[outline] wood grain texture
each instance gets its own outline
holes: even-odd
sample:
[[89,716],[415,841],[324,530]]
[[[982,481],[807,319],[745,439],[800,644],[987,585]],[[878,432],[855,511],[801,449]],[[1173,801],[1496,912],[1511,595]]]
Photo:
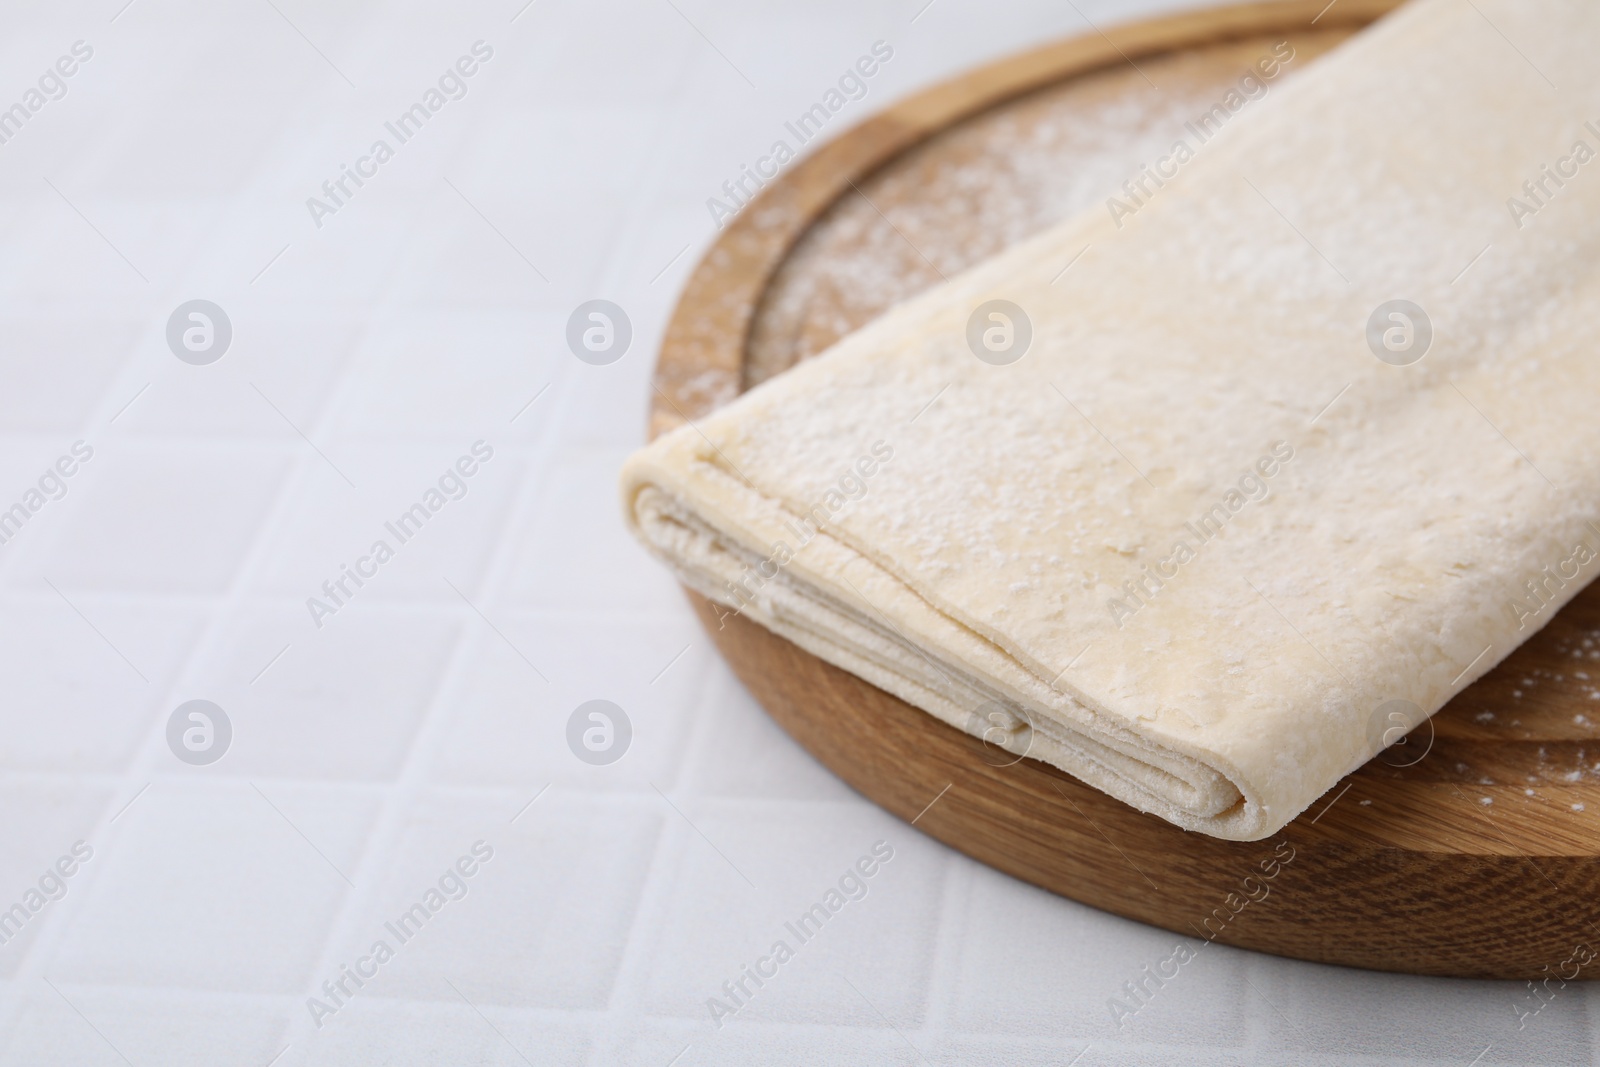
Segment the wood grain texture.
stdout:
[[[794,738],[861,793],[931,836],[1005,872],[1068,897],[1187,936],[1311,960],[1431,975],[1546,979],[1580,944],[1600,945],[1600,587],[1578,596],[1539,634],[1397,746],[1345,779],[1276,837],[1236,844],[1188,832],[1140,812],[1044,764],[997,751],[737,616],[718,617],[691,593],[706,628],[740,679]],[[1097,190],[1098,171],[1132,161],[1167,115],[1233,79],[1266,46],[1287,36],[1303,65],[1395,5],[1389,0],[1345,0],[1328,10],[1320,1],[1250,4],[1165,18],[1065,41],[974,71],[896,105],[840,135],[778,178],[730,224],[693,273],[668,328],[656,376],[652,436],[694,418],[826,346],[894,303],[1083,206],[1050,182],[1076,172]],[[1122,124],[1108,143],[1090,143],[1083,130],[1104,130],[1110,116]]]

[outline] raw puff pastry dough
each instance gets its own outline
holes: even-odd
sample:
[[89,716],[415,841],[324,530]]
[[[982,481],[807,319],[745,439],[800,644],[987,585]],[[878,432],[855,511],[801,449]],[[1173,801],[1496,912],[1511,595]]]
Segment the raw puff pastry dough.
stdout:
[[[1573,162],[1577,141],[1600,150],[1600,7],[1587,0],[1421,0],[1391,16],[1244,112],[1129,218],[1098,210],[1053,229],[896,308],[825,353],[636,453],[623,470],[625,509],[635,531],[690,587],[951,724],[1027,753],[1177,825],[1231,840],[1271,835],[1379,748],[1385,701],[1409,700],[1429,715],[1538,629],[1600,569],[1599,491],[1600,162]],[[1008,367],[980,363],[965,342],[968,316],[991,298],[1015,302],[1032,321],[1032,347]],[[1426,358],[1406,367],[1379,361],[1366,341],[1373,309],[1396,298],[1421,305],[1434,330]],[[1545,165],[1577,173],[1539,184]]]

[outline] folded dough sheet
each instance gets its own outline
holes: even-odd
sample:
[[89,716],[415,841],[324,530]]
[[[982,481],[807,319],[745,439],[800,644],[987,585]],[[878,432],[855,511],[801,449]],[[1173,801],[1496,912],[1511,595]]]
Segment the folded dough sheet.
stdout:
[[[1185,160],[1160,165],[1168,177],[1042,234],[897,307],[831,349],[635,454],[623,470],[625,509],[636,534],[691,588],[954,726],[1051,765],[1174,824],[1225,839],[1254,840],[1276,832],[1334,784],[1519,646],[1600,570],[1600,360],[1600,6],[1589,0],[1421,0],[1403,8],[1244,110]],[[995,355],[1020,339],[1032,335],[1020,360]]]

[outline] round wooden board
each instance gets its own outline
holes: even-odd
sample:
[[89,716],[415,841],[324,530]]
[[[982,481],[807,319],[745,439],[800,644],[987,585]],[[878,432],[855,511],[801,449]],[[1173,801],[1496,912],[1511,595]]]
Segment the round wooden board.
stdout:
[[[1518,978],[1570,977],[1577,945],[1600,943],[1593,913],[1600,877],[1600,682],[1600,588],[1590,588],[1528,643],[1397,746],[1344,780],[1277,836],[1258,843],[1233,843],[1179,830],[1033,759],[1013,760],[738,616],[720,624],[707,603],[690,594],[706,628],[739,678],[792,736],[863,795],[936,838],[989,865],[1070,898],[1182,934],[1302,959],[1429,975]],[[690,278],[664,339],[651,418],[652,436],[694,418],[827,345],[897,301],[1099,199],[1169,145],[1183,123],[1217,102],[1249,64],[1286,38],[1297,51],[1289,75],[1394,6],[1393,0],[1292,1],[1206,10],[1088,34],[995,63],[914,96],[837,136],[774,180],[722,233]]]

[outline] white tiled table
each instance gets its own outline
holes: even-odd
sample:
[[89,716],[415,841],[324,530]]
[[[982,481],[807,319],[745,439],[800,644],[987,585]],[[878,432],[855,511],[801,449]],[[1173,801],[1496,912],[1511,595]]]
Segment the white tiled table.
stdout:
[[[1592,1062],[1591,992],[1571,987],[1519,1033],[1512,985],[1421,980],[1320,967],[1211,947],[1119,1032],[1106,1000],[1176,938],[1042,893],[958,856],[854,796],[771,724],[713,655],[672,582],[623,533],[613,486],[619,460],[640,441],[653,352],[677,289],[714,232],[703,202],[878,38],[896,51],[849,119],[981,60],[1162,5],[951,0],[788,5],[669,0],[318,4],[304,0],[9,0],[0,11],[0,109],[81,39],[94,54],[0,149],[0,509],[10,507],[79,438],[95,454],[0,552],[0,908],[9,907],[81,839],[94,853],[0,951],[0,1062],[42,1064],[1027,1064],[1440,1063],[1564,1063]],[[705,1004],[880,839],[895,857],[721,1029]],[[320,629],[305,605],[479,439],[494,459]],[[319,229],[305,205],[480,38],[494,56]],[[597,295],[622,304],[636,331],[627,357],[606,368],[579,363],[562,340],[568,313]],[[570,712],[600,697],[631,714],[633,747],[610,767],[580,763],[564,741]],[[223,707],[235,733],[226,757],[206,767],[180,762],[165,739],[172,709],[199,697]],[[194,297],[225,308],[235,336],[220,362],[192,367],[167,350],[167,316]],[[494,855],[404,944],[386,929],[481,839]],[[307,1002],[382,937],[396,951],[335,1013],[314,1019]]]

